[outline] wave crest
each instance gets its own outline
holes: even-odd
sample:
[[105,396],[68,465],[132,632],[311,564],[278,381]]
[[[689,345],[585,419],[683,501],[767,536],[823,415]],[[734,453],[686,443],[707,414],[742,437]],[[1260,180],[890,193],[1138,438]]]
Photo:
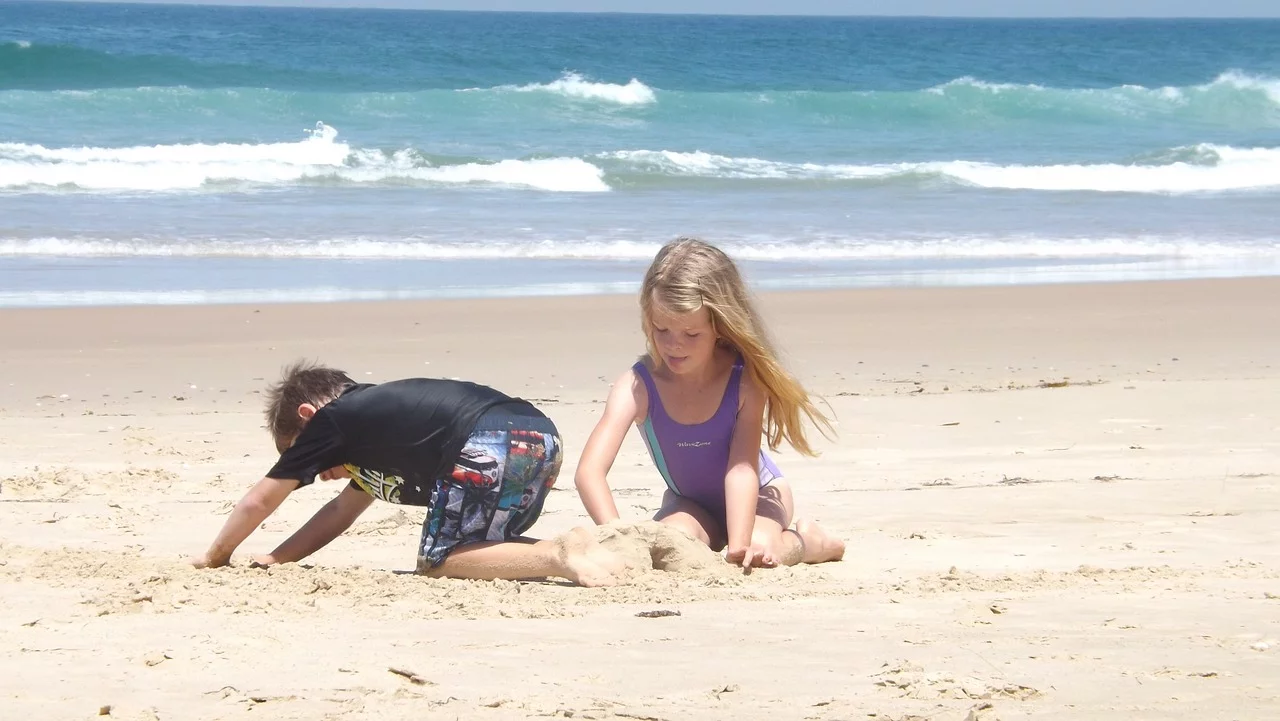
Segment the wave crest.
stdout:
[[0,189],[25,190],[50,188],[118,192],[142,191],[165,192],[196,190],[210,186],[243,185],[288,186],[302,183],[331,182],[358,184],[383,184],[484,185],[528,188],[558,192],[608,192],[601,169],[575,157],[432,165],[416,151],[404,149],[389,153],[367,149],[357,149],[337,140],[338,131],[320,122],[305,140],[291,143],[244,144],[192,144],[106,148],[94,147],[54,148],[18,143],[0,143]]
[[962,160],[866,165],[780,162],[748,157],[730,157],[701,152],[633,150],[602,154],[599,159],[619,163],[619,172],[677,177],[717,179],[896,182],[909,181],[940,181],[982,188],[1020,190],[1155,193],[1185,193],[1280,189],[1280,148],[1240,148],[1210,144],[1173,148],[1139,162],[1094,164],[1008,165]]
[[656,95],[654,90],[634,77],[626,85],[593,82],[576,73],[566,73],[558,79],[549,83],[501,88],[522,92],[546,92],[570,98],[603,101],[624,105],[647,105],[656,102]]
[[510,187],[556,192],[605,192],[617,187],[676,185],[702,181],[726,183],[757,181],[970,187],[1013,190],[1167,194],[1270,190],[1280,188],[1280,148],[1242,148],[1207,143],[1161,150],[1121,161],[1090,164],[1002,164],[964,159],[872,164],[801,162],[721,155],[704,151],[622,150],[581,157],[512,158],[495,160],[431,157],[412,147],[392,150],[354,147],[340,140],[336,129],[321,123],[304,139],[297,142],[189,144],[122,147],[51,147],[19,143],[0,143],[0,191],[172,192],[329,184],[367,186],[408,185]]

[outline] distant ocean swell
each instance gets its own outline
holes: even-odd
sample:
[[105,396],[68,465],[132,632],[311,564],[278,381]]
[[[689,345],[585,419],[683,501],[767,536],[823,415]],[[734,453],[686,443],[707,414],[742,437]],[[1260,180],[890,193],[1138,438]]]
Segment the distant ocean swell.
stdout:
[[184,89],[193,105],[216,104],[226,89],[237,89],[236,101],[278,106],[280,99],[271,94],[303,92],[377,98],[376,103],[408,110],[454,104],[463,109],[475,96],[505,98],[513,111],[551,99],[638,108],[671,106],[687,113],[710,113],[732,108],[779,113],[818,112],[855,118],[957,121],[976,114],[1003,117],[1103,118],[1118,121],[1157,113],[1191,118],[1280,122],[1280,79],[1228,70],[1209,82],[1182,87],[1055,88],[1032,84],[1001,84],[965,76],[933,87],[901,91],[850,89],[846,91],[785,90],[751,90],[710,92],[655,88],[634,77],[625,82],[606,82],[569,72],[549,82],[478,87],[442,87],[421,84],[411,87],[380,87],[370,78],[331,72],[220,64],[213,65],[173,56],[121,55],[71,46],[35,44],[24,41],[0,43],[0,91],[73,92],[113,91],[122,103],[133,89],[144,99],[162,89]]
[[387,149],[357,148],[339,140],[337,130],[321,123],[303,141],[255,144],[181,144],[116,148],[84,147],[50,148],[35,144],[0,143],[0,192],[171,192],[307,185],[382,186],[409,185],[506,187],[555,192],[602,192],[634,186],[791,182],[874,185],[939,184],[990,189],[1148,193],[1188,193],[1280,190],[1280,148],[1242,148],[1209,144],[1170,148],[1102,164],[1003,165],[963,160],[878,164],[823,164],[663,150],[621,150],[580,157],[512,158],[496,160],[431,156],[412,148]]

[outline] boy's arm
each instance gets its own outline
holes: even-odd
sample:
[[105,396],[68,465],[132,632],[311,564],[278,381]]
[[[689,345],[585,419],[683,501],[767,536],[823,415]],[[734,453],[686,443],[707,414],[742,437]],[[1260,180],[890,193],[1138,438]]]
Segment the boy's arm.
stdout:
[[241,543],[277,509],[289,494],[299,486],[299,481],[266,477],[259,481],[241,500],[235,507],[207,552],[201,556],[192,559],[192,564],[198,568],[211,568],[227,565],[232,555]]
[[607,476],[630,426],[637,418],[637,405],[634,388],[637,380],[633,371],[628,370],[615,383],[609,395],[601,418],[586,441],[575,474],[575,486],[587,511],[596,524],[605,524],[618,519],[619,515],[611,492],[607,483]]
[[315,553],[345,531],[372,503],[374,498],[361,490],[348,485],[342,492],[319,510],[311,519],[277,547],[270,555],[254,559],[265,565],[295,562]]

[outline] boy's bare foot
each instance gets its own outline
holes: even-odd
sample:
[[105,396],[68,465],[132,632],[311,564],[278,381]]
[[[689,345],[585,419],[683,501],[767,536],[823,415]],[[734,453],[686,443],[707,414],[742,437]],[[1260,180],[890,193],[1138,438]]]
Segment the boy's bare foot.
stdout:
[[229,559],[218,558],[205,554],[190,558],[189,563],[197,569],[217,568],[229,565]]
[[565,577],[577,584],[588,587],[612,586],[620,582],[620,576],[626,567],[621,558],[601,547],[591,532],[582,527],[577,527],[555,538],[555,549]]
[[845,552],[845,543],[841,540],[832,536],[816,522],[808,521],[797,521],[794,527],[804,542],[804,555],[803,562],[810,564],[841,560]]

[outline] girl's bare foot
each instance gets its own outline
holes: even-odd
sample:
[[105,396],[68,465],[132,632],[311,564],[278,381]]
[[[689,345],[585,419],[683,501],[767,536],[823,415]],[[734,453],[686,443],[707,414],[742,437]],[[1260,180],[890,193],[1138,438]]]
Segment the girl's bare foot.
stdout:
[[804,542],[804,553],[803,562],[810,564],[841,560],[845,552],[845,543],[841,540],[832,536],[816,522],[808,521],[797,521],[795,525],[796,532]]
[[610,586],[619,584],[625,565],[619,557],[600,546],[591,532],[582,527],[577,527],[555,538],[554,543],[563,576],[576,584],[588,587]]

